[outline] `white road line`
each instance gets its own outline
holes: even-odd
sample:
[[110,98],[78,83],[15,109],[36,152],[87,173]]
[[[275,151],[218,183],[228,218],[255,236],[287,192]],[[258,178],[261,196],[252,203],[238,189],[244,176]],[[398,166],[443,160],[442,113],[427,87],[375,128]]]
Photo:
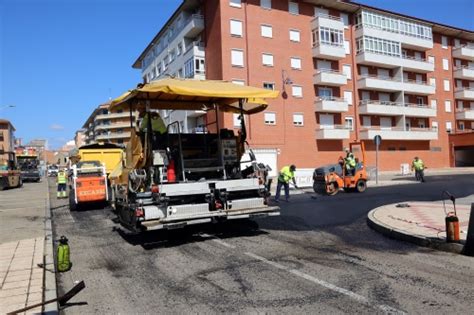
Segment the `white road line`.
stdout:
[[[405,312],[389,306],[387,305],[371,303],[366,297],[362,296],[351,291],[343,288],[341,288],[323,280],[318,279],[312,276],[295,269],[290,268],[276,262],[274,262],[265,258],[250,252],[245,252],[244,254],[250,257],[265,263],[274,267],[278,269],[286,271],[294,275],[341,294],[345,295],[360,303],[368,306],[373,308],[377,308],[381,310],[386,313],[393,314],[406,314]],[[210,237],[213,241],[222,245],[229,248],[237,248],[219,239],[214,236],[206,234],[201,234],[205,237]]]

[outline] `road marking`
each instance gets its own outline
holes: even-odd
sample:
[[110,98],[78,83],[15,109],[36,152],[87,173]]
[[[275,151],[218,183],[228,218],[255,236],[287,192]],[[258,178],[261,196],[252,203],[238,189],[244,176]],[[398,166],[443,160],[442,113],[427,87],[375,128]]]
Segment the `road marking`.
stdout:
[[[372,308],[376,308],[381,310],[386,313],[393,314],[406,314],[405,312],[384,304],[378,304],[370,302],[367,298],[363,296],[346,289],[336,286],[330,283],[323,280],[318,279],[308,274],[302,272],[298,270],[290,268],[276,262],[272,261],[260,256],[250,252],[244,252],[244,254],[250,257],[272,266],[278,269],[286,271],[294,275],[336,292],[347,296],[356,301],[360,303],[368,306]],[[236,246],[227,243],[221,240],[214,236],[206,234],[202,234],[202,236],[211,238],[215,242],[229,248],[236,248]]]

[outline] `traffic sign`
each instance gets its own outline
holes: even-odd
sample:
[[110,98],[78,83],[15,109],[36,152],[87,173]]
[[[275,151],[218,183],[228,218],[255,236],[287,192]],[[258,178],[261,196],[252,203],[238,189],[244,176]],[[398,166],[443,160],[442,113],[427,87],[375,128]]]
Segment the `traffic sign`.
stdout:
[[374,138],[374,142],[376,146],[377,144],[377,146],[381,144],[382,138],[380,135],[376,135]]

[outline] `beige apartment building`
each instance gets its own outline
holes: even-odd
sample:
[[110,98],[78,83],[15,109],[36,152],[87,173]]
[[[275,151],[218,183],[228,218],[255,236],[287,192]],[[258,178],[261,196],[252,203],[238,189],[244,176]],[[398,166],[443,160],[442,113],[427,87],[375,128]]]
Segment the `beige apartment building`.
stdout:
[[4,119],[0,119],[0,165],[3,165],[3,163],[12,159],[15,150],[14,147],[14,133],[15,129],[13,125],[12,125],[10,121]]
[[[432,168],[452,166],[456,150],[463,150],[463,166],[474,165],[474,32],[349,1],[317,0],[216,0],[199,1],[185,0],[151,41],[132,66],[141,70],[144,83],[168,76],[193,78],[197,72],[200,78],[222,80],[281,91],[280,98],[270,101],[266,111],[247,118],[248,139],[258,158],[271,166],[274,170],[291,163],[309,172],[316,166],[335,162],[351,141],[363,141],[368,151],[366,165],[375,165],[375,153],[374,136],[381,136],[380,170],[398,170],[402,164],[411,163],[414,156],[419,156]],[[191,112],[173,116],[181,125],[198,126],[202,122],[203,113]],[[472,133],[470,144],[455,148],[450,146],[449,134]],[[224,127],[236,131],[240,125],[236,115],[223,113]]]
[[[109,112],[109,108],[110,102],[99,105],[93,112],[92,112],[83,126],[84,140],[84,144],[103,143],[111,143],[119,145],[125,145],[129,141],[131,133],[130,131],[132,126],[135,127],[137,122],[138,116],[138,112],[133,112],[131,118],[129,111],[118,111],[113,113]],[[132,124],[129,122],[132,117]]]

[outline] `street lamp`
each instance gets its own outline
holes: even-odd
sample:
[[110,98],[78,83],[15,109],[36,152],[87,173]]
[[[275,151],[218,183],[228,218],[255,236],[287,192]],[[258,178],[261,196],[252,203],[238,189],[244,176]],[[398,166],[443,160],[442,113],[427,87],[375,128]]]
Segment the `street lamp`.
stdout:
[[282,87],[283,93],[282,91],[282,96],[285,100],[288,96],[287,95],[285,86],[293,84],[293,83],[292,79],[288,76],[285,70],[282,70]]

